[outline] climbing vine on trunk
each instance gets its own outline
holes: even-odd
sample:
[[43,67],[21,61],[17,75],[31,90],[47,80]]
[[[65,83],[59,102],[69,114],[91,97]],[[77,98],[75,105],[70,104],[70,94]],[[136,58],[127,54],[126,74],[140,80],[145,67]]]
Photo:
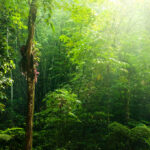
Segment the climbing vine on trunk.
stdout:
[[32,139],[33,121],[34,107],[35,83],[35,76],[34,67],[35,67],[34,63],[33,46],[33,42],[35,30],[35,24],[37,12],[37,0],[32,0],[32,2],[30,4],[30,8],[28,24],[28,37],[27,42],[25,47],[26,63],[26,72],[27,84],[28,102],[27,120],[26,129],[26,141],[25,150],[31,150],[32,148]]

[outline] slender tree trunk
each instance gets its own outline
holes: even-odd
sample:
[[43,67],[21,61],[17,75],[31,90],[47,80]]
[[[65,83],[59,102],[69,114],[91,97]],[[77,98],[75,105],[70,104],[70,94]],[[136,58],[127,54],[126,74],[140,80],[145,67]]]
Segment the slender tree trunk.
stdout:
[[26,45],[26,49],[27,65],[27,83],[28,101],[28,109],[27,116],[26,133],[26,141],[25,150],[32,150],[32,136],[33,124],[34,106],[35,88],[34,68],[33,55],[33,54],[32,50],[34,34],[35,30],[35,24],[37,12],[37,0],[32,0],[32,1],[30,5],[29,19],[28,26],[28,37]]
[[125,122],[127,125],[130,119],[130,87],[130,86],[128,86],[129,89],[126,89],[125,92]]
[[[9,47],[8,49],[9,45],[9,28],[7,26],[7,56],[9,56]],[[11,96],[11,106],[13,102],[13,82],[11,86],[11,92],[10,90],[11,94],[10,92]],[[12,80],[13,78],[12,71],[10,72],[11,78]]]
[[109,125],[110,121],[110,79],[109,81],[110,75],[110,66],[108,63],[107,68],[107,78],[105,79],[107,79],[106,83],[107,93],[106,98],[107,96],[107,121]]
[[[12,82],[11,89],[11,106],[13,103],[13,98],[14,92],[13,88],[13,84]],[[13,74],[11,70],[11,78],[13,81]]]

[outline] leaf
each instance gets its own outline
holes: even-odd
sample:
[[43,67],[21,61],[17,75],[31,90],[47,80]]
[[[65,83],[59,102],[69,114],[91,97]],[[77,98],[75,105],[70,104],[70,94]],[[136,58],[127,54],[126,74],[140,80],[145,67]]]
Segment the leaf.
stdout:
[[7,134],[0,134],[0,140],[7,141],[8,141],[13,137]]

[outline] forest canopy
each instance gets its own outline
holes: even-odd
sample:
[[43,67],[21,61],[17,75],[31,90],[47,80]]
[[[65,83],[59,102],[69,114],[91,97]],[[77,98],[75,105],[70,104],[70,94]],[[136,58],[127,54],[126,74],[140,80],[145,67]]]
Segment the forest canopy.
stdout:
[[0,0],[0,150],[101,150],[150,150],[150,44],[150,0]]

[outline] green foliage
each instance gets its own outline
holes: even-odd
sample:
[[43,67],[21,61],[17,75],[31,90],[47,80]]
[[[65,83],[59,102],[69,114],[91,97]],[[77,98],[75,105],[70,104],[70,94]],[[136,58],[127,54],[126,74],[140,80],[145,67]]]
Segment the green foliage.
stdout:
[[[67,133],[68,132],[69,132],[68,128],[70,128],[70,125],[75,123],[80,122],[78,117],[77,116],[77,110],[79,110],[81,104],[79,100],[77,98],[76,94],[72,93],[72,92],[65,89],[59,89],[52,92],[48,93],[44,99],[43,102],[46,104],[45,109],[35,115],[36,121],[35,123],[36,127],[39,131],[40,132],[35,133],[35,138],[37,142],[38,140],[40,145],[37,145],[37,149],[41,148],[40,147],[44,148],[48,148],[49,146],[54,147],[60,147],[64,142],[64,138]],[[43,138],[43,136],[47,137],[47,136],[51,139],[51,143],[48,144],[49,139],[48,138],[43,140],[42,136]],[[61,140],[61,141],[59,144],[58,141]],[[58,127],[60,130],[60,131],[57,129]],[[43,141],[43,145],[42,142],[42,140]],[[51,131],[49,130],[52,129]],[[52,136],[53,138],[50,137]]]
[[146,150],[150,148],[150,128],[145,125],[140,125],[132,129],[131,130],[131,135],[132,147],[137,150]]
[[10,74],[10,72],[15,66],[9,55],[10,48],[9,50],[7,47],[6,38],[5,40],[1,34],[0,35],[0,48],[1,46],[0,51],[0,79],[1,77],[0,86],[0,98],[2,99],[6,98],[3,92],[3,90],[7,87],[5,86],[10,86],[12,83],[12,79],[8,77],[7,76],[9,72]]
[[45,121],[47,125],[52,122],[62,121],[63,118],[63,121],[67,121],[69,118],[72,119],[78,120],[78,117],[76,115],[76,110],[79,109],[79,108],[81,104],[79,100],[77,98],[76,94],[72,93],[69,91],[65,89],[59,89],[53,92],[49,92],[51,93],[47,94],[43,101],[44,102],[46,103],[46,109],[42,111],[39,115],[41,114],[42,116],[46,117],[44,121]]
[[[150,140],[149,131],[150,117],[150,62],[150,33],[149,29],[150,23],[149,19],[150,9],[150,2],[146,0],[128,0],[124,1],[116,0],[57,0],[54,4],[52,0],[39,0],[37,4],[38,8],[37,22],[36,26],[35,35],[36,46],[41,53],[36,61],[40,60],[38,69],[40,73],[38,83],[36,84],[34,130],[34,149],[37,150],[54,150],[123,150],[149,150]],[[18,63],[20,59],[19,49],[24,44],[27,37],[27,23],[29,7],[27,0],[2,0],[0,4],[0,111],[7,110],[0,114],[1,129],[16,126],[24,127],[26,107],[26,82],[19,73],[19,67]],[[16,135],[6,129],[5,133],[0,133],[0,138],[3,142],[3,149],[9,149],[10,144],[18,145],[20,149],[23,144],[23,134],[18,130],[13,131]],[[14,80],[13,84],[14,90],[13,94],[14,98],[10,103],[10,89],[5,87],[12,85],[12,79],[10,79],[10,73],[14,67],[14,61],[17,68],[12,72]],[[8,101],[1,101],[2,99],[6,99],[7,95]],[[17,139],[17,133],[19,134]]]
[[10,135],[4,134],[0,134],[0,141],[9,141],[12,137]]
[[122,150],[128,150],[132,149],[139,150],[148,150],[150,147],[149,143],[150,135],[150,128],[145,125],[138,125],[130,130],[128,127],[116,122],[113,122],[108,126],[109,130],[109,132],[107,136],[106,137],[107,149],[110,150],[117,150],[115,149]]
[[125,126],[116,122],[113,123],[108,126],[109,132],[109,134],[107,136],[107,149],[110,150],[117,150],[115,149],[122,150],[129,150],[130,148],[129,140],[130,138],[130,130]]
[[46,106],[50,108],[56,108],[56,111],[55,109],[52,111],[56,112],[60,110],[61,108],[61,111],[65,113],[65,111],[69,112],[70,111],[74,111],[76,107],[78,107],[79,104],[80,106],[80,102],[81,101],[77,100],[77,95],[65,89],[59,89],[55,91],[51,93],[51,92],[48,94],[44,100],[46,102]]
[[21,128],[10,128],[12,129],[7,129],[3,131],[0,131],[0,140],[1,148],[6,149],[15,149],[20,150],[24,147],[23,146],[24,141],[23,143],[25,133],[23,129]]

